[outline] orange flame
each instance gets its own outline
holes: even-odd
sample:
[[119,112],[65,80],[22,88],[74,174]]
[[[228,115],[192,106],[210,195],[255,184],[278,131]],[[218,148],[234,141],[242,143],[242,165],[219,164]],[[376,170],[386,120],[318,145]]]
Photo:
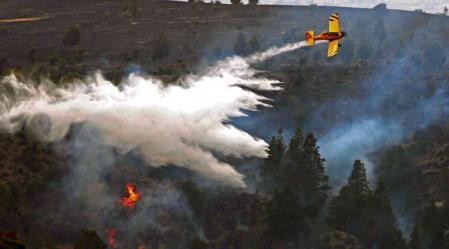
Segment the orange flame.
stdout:
[[138,193],[136,188],[134,184],[130,183],[127,184],[127,189],[128,195],[124,197],[121,198],[120,202],[127,208],[134,208],[136,203],[140,198],[140,193]]
[[108,242],[110,246],[112,249],[116,249],[117,248],[116,243],[117,230],[115,228],[111,228],[107,230],[107,236]]
[[143,245],[139,245],[138,249],[144,249]]

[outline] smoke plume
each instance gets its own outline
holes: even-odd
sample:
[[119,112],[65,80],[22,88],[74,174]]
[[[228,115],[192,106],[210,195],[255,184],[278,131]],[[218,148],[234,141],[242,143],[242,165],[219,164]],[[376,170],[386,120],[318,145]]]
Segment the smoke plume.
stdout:
[[243,110],[255,110],[259,106],[269,106],[265,97],[259,95],[248,89],[269,90],[280,90],[279,81],[258,77],[255,70],[250,67],[250,63],[257,63],[279,54],[303,47],[305,43],[299,42],[252,55],[246,58],[232,57],[219,62],[200,75],[187,75],[175,85],[166,86],[159,80],[151,76],[132,74],[117,87],[98,74],[90,77],[83,82],[76,82],[67,87],[62,88],[48,82],[37,85],[31,82],[21,81],[13,75],[2,79],[1,86],[4,90],[0,104],[0,127],[11,132],[16,131],[24,126],[39,138],[50,143],[64,138],[73,123],[87,123],[97,129],[104,144],[115,148],[123,154],[132,151],[138,152],[148,164],[157,167],[168,165],[176,165],[193,170],[211,179],[233,186],[244,187],[243,176],[230,165],[217,160],[213,153],[237,157],[265,157],[267,145],[265,141],[254,137],[244,131],[224,122],[234,117],[244,116]]

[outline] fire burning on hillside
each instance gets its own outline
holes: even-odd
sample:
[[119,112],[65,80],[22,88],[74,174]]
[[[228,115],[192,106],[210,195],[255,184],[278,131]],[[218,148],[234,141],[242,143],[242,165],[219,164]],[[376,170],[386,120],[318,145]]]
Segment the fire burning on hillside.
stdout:
[[[113,228],[111,228],[107,230],[107,238],[109,246],[113,249],[118,249],[116,240],[117,234],[117,229]],[[144,246],[139,244],[138,249],[144,249]]]
[[[12,132],[17,132],[24,128],[29,129],[33,135],[45,142],[61,141],[72,130],[74,124],[86,124],[88,137],[79,140],[81,144],[90,146],[94,149],[89,151],[78,144],[71,153],[80,153],[74,171],[73,182],[87,183],[97,186],[99,177],[85,174],[85,168],[95,174],[109,169],[102,164],[113,164],[114,156],[106,147],[111,148],[123,155],[132,152],[142,157],[146,165],[156,167],[171,165],[185,168],[196,172],[203,177],[219,183],[241,188],[246,186],[242,175],[228,163],[220,161],[216,154],[238,158],[249,157],[266,158],[268,143],[249,134],[228,123],[231,118],[246,116],[245,111],[255,111],[259,106],[270,107],[269,99],[250,90],[267,91],[283,90],[279,85],[280,81],[257,76],[257,71],[249,64],[261,62],[274,56],[306,46],[305,41],[274,48],[245,58],[234,56],[219,62],[201,75],[189,75],[182,79],[179,85],[165,86],[162,81],[154,77],[132,74],[118,87],[98,74],[86,79],[86,83],[78,82],[66,87],[59,87],[49,82],[36,87],[30,86],[14,75],[1,79],[0,83],[14,90],[12,96],[0,95],[5,101],[0,104],[0,128]],[[139,209],[135,209],[137,202],[141,199],[141,194],[133,183],[126,183],[126,193],[120,197],[108,195],[108,182],[101,182],[96,198],[81,199],[89,204],[83,212],[101,212],[95,223],[106,231],[106,239],[110,248],[117,249],[124,244],[135,243],[129,239],[149,243],[140,237],[148,227],[164,228],[166,224],[158,224],[154,222],[162,213],[150,212],[156,208],[149,201],[160,202],[156,207],[173,207],[173,203],[183,199],[174,191],[157,191],[155,198],[142,198]],[[101,139],[90,142],[91,132],[98,135]],[[134,209],[130,212],[114,212],[122,206],[127,209]],[[143,244],[138,243],[131,246],[139,245],[138,249],[143,249]],[[119,219],[110,219],[115,213]],[[97,162],[96,158],[102,158],[101,162]],[[189,213],[181,208],[181,212]],[[93,167],[86,167],[92,163]]]
[[115,228],[111,228],[107,230],[107,237],[108,243],[112,249],[116,249],[117,248],[116,244],[116,240],[117,230]]
[[137,190],[134,184],[130,183],[128,183],[126,187],[127,189],[127,196],[121,198],[120,202],[124,207],[129,208],[134,208],[136,204],[136,203],[140,198],[140,194]]
[[[120,198],[120,202],[124,207],[129,208],[131,209],[135,207],[136,203],[140,198],[140,194],[137,190],[136,186],[132,183],[127,183],[126,188],[127,192],[127,196]],[[112,249],[117,249],[117,243],[116,239],[117,235],[117,229],[115,228],[111,228],[107,230],[107,239],[108,243]],[[143,245],[139,245],[138,249],[144,249]]]

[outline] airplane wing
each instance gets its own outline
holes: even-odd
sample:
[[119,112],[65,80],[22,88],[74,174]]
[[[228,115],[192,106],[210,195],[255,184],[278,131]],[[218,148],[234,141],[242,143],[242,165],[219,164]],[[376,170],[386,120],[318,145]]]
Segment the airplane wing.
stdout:
[[338,13],[332,13],[329,18],[329,32],[338,32],[340,31],[339,22],[339,17]]
[[328,56],[329,58],[334,56],[337,55],[339,46],[339,40],[333,40],[328,43]]

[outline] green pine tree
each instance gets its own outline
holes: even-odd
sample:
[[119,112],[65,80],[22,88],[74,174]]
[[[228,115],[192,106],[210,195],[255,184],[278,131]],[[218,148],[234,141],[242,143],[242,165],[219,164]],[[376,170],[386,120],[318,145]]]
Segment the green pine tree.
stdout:
[[351,174],[348,180],[348,190],[352,192],[353,194],[366,195],[371,194],[371,191],[369,187],[369,183],[367,177],[366,170],[364,164],[361,160],[355,160]]
[[431,202],[424,206],[421,212],[418,213],[417,218],[412,236],[412,240],[410,242],[410,248],[429,249],[445,249],[449,248],[449,238],[448,234],[449,228],[449,207],[440,202],[431,201]]
[[293,137],[292,137],[288,146],[287,155],[290,159],[295,160],[297,159],[298,155],[299,155],[303,152],[302,151],[304,140],[304,136],[300,128],[297,128]]
[[329,204],[329,215],[327,221],[330,226],[337,230],[349,233],[359,238],[363,243],[368,244],[374,235],[372,230],[374,221],[373,208],[373,194],[370,189],[369,186],[364,165],[362,161],[356,160],[353,165],[353,169],[346,185],[341,188],[338,195],[331,200]]
[[407,249],[407,244],[401,232],[397,227],[396,220],[388,196],[388,192],[382,179],[379,179],[376,189],[374,193],[370,190],[365,168],[362,161],[355,160],[352,171],[347,184],[342,187],[338,195],[332,199],[329,205],[329,212],[328,223],[335,229],[355,235],[367,248],[390,249]]
[[301,196],[303,196],[306,212],[312,216],[317,216],[319,212],[324,206],[327,196],[327,192],[330,188],[328,185],[328,177],[325,173],[324,161],[319,152],[319,148],[317,145],[317,140],[312,133],[308,133],[304,139],[303,152],[298,161],[301,167],[302,173],[302,189]]
[[278,134],[272,137],[271,141],[268,148],[268,156],[261,167],[261,171],[260,173],[261,179],[261,183],[259,188],[262,192],[271,193],[276,187],[276,186],[280,181],[281,168],[282,166],[286,147],[283,140],[283,133],[282,129],[279,129]]
[[407,243],[403,237],[402,233],[397,227],[396,221],[390,202],[388,195],[387,190],[382,180],[379,180],[375,192],[375,196],[377,204],[376,207],[376,222],[377,220],[376,230],[378,238],[374,239],[379,242],[379,249],[407,249]]
[[267,236],[271,236],[273,242],[283,241],[291,239],[295,237],[301,229],[302,225],[304,221],[304,214],[299,202],[299,196],[297,196],[291,188],[286,187],[280,191],[275,191],[272,199],[267,209],[266,223],[267,225]]

